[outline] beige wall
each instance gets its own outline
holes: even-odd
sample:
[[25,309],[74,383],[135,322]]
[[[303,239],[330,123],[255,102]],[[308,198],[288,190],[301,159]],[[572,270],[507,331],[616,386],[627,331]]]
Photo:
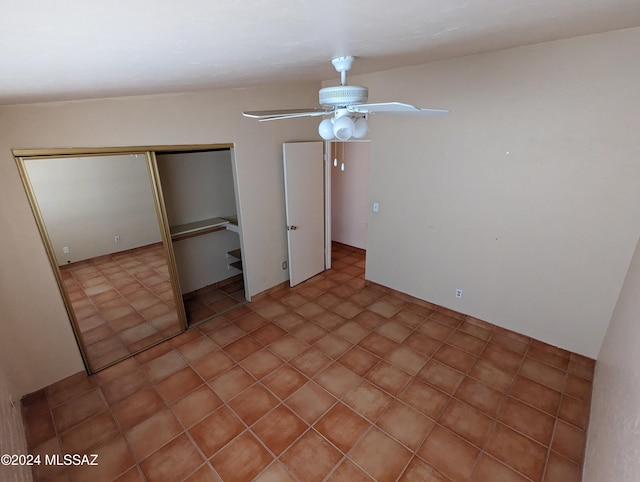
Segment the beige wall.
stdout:
[[[370,142],[337,142],[332,144],[333,153],[330,159],[331,187],[331,240],[366,250],[369,203],[370,167]],[[333,159],[338,159],[338,166],[333,166]],[[345,171],[341,171],[341,165],[344,161]]]
[[[126,250],[162,241],[151,185],[146,156],[142,154],[130,155],[25,160],[25,167],[59,265]],[[69,247],[68,255],[63,252],[64,246]],[[115,243],[115,236],[119,236],[121,242]]]
[[281,145],[284,141],[316,139],[315,119],[264,123],[242,117],[241,110],[293,107],[307,104],[317,96],[317,84],[291,84],[280,87],[224,90],[196,93],[0,107],[0,255],[3,259],[0,274],[0,296],[2,335],[0,339],[0,352],[5,352],[3,366],[20,396],[83,369],[70,326],[11,154],[10,148],[91,147],[235,142],[241,216],[246,239],[244,255],[250,293],[255,294],[287,279],[287,273],[281,269],[281,262],[287,259]]
[[[369,213],[367,277],[374,281],[591,357],[596,357],[640,232],[640,95],[640,65],[637,61],[640,28],[523,47],[351,78],[351,83],[369,86],[371,102],[395,100],[453,111],[448,118],[415,118],[377,115],[370,120],[372,186],[369,199],[380,202],[380,213]],[[463,288],[463,298],[457,301],[454,289]]]
[[619,482],[635,482],[640,480],[640,438],[638,434],[640,429],[640,352],[638,348],[640,334],[640,242],[638,244],[599,354],[595,373],[583,479],[586,482],[614,481]]

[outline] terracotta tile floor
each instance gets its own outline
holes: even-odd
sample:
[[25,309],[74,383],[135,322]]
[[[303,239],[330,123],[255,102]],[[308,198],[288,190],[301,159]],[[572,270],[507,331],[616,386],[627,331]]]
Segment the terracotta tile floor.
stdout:
[[364,253],[337,244],[332,269],[296,287],[274,291],[90,377],[78,373],[22,400],[27,439],[33,454],[97,453],[98,467],[36,466],[35,480],[60,481],[249,481],[518,481],[579,481],[588,419],[594,361],[490,325],[376,286],[364,286]]

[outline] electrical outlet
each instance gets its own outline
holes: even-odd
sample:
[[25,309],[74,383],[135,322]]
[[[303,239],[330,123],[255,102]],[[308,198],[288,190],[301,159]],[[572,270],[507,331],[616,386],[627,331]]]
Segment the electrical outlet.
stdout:
[[285,270],[288,268],[288,264],[287,261],[283,261],[282,264],[282,269]]
[[455,292],[455,294],[456,298],[461,299],[462,299],[463,291],[462,289],[458,288],[457,288]]
[[63,249],[63,253],[65,254],[69,254],[70,252],[70,250],[68,246],[64,246]]
[[120,237],[121,236],[118,235],[114,236],[114,239],[115,243],[119,243],[120,241]]

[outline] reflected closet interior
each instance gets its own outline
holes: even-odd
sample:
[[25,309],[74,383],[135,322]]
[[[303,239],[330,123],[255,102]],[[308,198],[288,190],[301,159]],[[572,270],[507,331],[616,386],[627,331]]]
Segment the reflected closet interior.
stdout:
[[188,327],[215,317],[245,302],[245,298],[232,146],[183,150],[163,147],[153,151],[107,152],[103,149],[38,152],[14,151],[21,176],[88,372],[93,373],[185,331]]

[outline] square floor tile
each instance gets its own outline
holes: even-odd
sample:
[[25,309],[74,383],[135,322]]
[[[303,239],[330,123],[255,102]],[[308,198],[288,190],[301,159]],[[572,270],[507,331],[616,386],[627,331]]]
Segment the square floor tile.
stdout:
[[189,429],[189,432],[198,446],[202,451],[206,457],[211,457],[219,450],[235,437],[245,430],[245,426],[237,416],[226,406],[222,406],[207,417]]
[[278,462],[274,462],[257,477],[253,482],[296,482],[291,475],[283,465]]
[[462,382],[455,393],[455,397],[482,411],[492,417],[496,416],[506,395],[488,386],[467,376]]
[[346,454],[369,426],[370,423],[348,407],[340,402],[333,407],[319,420],[315,423],[314,428],[329,440],[344,453]]
[[289,407],[304,420],[308,423],[312,424],[337,401],[336,399],[325,390],[314,382],[309,381],[288,398],[285,403]]
[[411,377],[410,375],[388,363],[383,361],[371,370],[366,377],[366,379],[392,395],[397,395],[407,384]]
[[398,398],[433,420],[437,419],[445,406],[449,402],[450,398],[447,394],[419,380],[414,378],[409,384],[398,396]]
[[351,347],[352,344],[344,339],[333,334],[329,333],[323,337],[314,344],[314,347],[318,349],[331,358],[337,358]]
[[[113,480],[136,463],[123,436],[119,436],[94,449],[92,452],[98,455],[99,464],[96,466],[84,465],[70,467],[69,474],[71,481],[76,482],[82,482],[88,480]],[[65,478],[60,480],[67,480]]]
[[120,433],[113,416],[106,410],[75,425],[70,429],[60,435],[60,440],[63,453],[76,454],[85,453],[89,453],[93,447],[103,444]]
[[437,388],[447,393],[452,394],[457,388],[464,377],[462,373],[448,366],[434,360],[429,360],[422,369],[418,372],[417,377],[423,380]]
[[206,384],[197,389],[175,402],[172,406],[172,410],[180,422],[186,427],[190,427],[221,406],[223,402]]
[[308,425],[284,405],[280,405],[270,412],[252,427],[253,431],[276,456],[280,455],[286,449],[308,428]]
[[247,425],[251,425],[273,408],[279,403],[278,399],[271,394],[267,389],[258,384],[255,384],[232,400],[229,405],[236,413]]
[[513,398],[508,397],[502,408],[498,419],[503,423],[520,432],[547,446],[549,445],[555,424],[555,419],[547,414],[532,407]]
[[486,452],[513,468],[524,475],[534,480],[541,480],[543,473],[545,460],[547,451],[545,447],[519,433],[500,423],[497,423],[493,433],[490,435],[485,447]]
[[270,323],[270,324],[265,325],[251,333],[251,337],[255,339],[259,343],[264,346],[268,345],[285,336],[287,332],[274,324]]
[[418,455],[431,466],[453,480],[458,481],[464,481],[468,480],[478,457],[481,452],[477,448],[439,425],[435,425],[418,452]]
[[393,399],[390,395],[386,393],[367,381],[363,381],[344,396],[344,402],[356,411],[372,422],[374,422],[386,409],[390,404]]
[[162,482],[170,480],[181,480],[192,472],[203,462],[203,458],[185,434],[184,433],[163,447],[140,464],[148,482]]
[[580,466],[577,464],[551,450],[545,472],[544,482],[552,482],[556,481],[567,482],[581,482]]
[[95,388],[64,403],[54,408],[52,412],[54,422],[59,432],[62,432],[70,428],[74,425],[106,409],[107,405],[99,388]]
[[239,366],[234,366],[234,367],[215,378],[209,382],[210,386],[219,397],[224,401],[228,401],[243,391],[250,386],[255,383],[255,379]]
[[432,356],[442,344],[442,342],[417,331],[413,331],[402,343],[402,344],[410,347],[416,351],[426,356]]
[[561,394],[554,390],[524,377],[516,376],[512,386],[509,392],[510,395],[553,416],[556,416],[561,399]]
[[402,476],[399,480],[399,482],[412,482],[417,481],[440,482],[450,482],[450,479],[447,478],[435,469],[427,464],[415,455],[411,460]]
[[238,362],[243,360],[258,351],[262,349],[262,345],[255,341],[254,339],[247,335],[227,345],[223,349],[228,355]]
[[355,346],[341,356],[338,360],[339,363],[349,369],[361,376],[363,376],[374,366],[380,361],[380,359],[368,351],[363,349],[358,346]]
[[283,361],[278,357],[266,349],[264,348],[243,360],[240,364],[245,370],[258,379],[260,379],[272,372],[276,368],[283,364]]
[[324,336],[328,333],[328,331],[315,324],[311,322],[303,322],[295,327],[291,332],[292,335],[298,339],[308,344],[312,344]]
[[142,460],[157,450],[162,446],[181,433],[183,429],[175,417],[169,409],[163,409],[125,432],[125,435],[131,449],[137,460]]
[[494,419],[465,403],[452,399],[445,409],[438,421],[438,423],[479,448],[483,447],[489,433],[494,423]]
[[285,336],[270,344],[269,349],[285,361],[289,360],[307,349],[309,345],[290,335],[285,335]]
[[329,364],[331,360],[319,350],[313,347],[311,347],[290,361],[291,365],[303,373],[308,377],[312,377]]
[[204,381],[189,365],[157,383],[155,387],[157,391],[167,403],[171,403],[185,395],[201,385],[204,385]]
[[126,430],[140,423],[165,407],[166,403],[158,394],[155,389],[149,386],[111,407],[111,410],[123,430]]
[[[485,453],[483,453],[477,463],[470,481],[473,482],[497,481],[510,482],[527,482],[528,480],[507,466]],[[568,482],[566,479],[558,479],[559,481]]]
[[376,425],[407,447],[412,451],[416,451],[421,445],[434,422],[412,408],[402,402],[394,401],[376,422]]
[[499,368],[489,361],[480,357],[468,373],[468,375],[494,388],[503,392],[507,392],[511,386],[514,379],[514,375]]
[[362,380],[356,373],[336,363],[334,363],[317,375],[314,379],[318,384],[337,397],[341,397],[349,390]]
[[556,424],[553,440],[551,447],[553,450],[577,463],[582,463],[586,439],[586,434],[585,432],[562,421],[558,420]]
[[433,358],[463,373],[467,373],[475,364],[478,359],[476,356],[456,347],[444,343],[433,356]]
[[352,450],[349,455],[351,459],[367,473],[371,475],[375,480],[396,480],[400,475],[405,465],[409,460],[411,456],[411,452],[387,435],[373,426],[365,435]]
[[308,381],[308,378],[290,366],[285,364],[276,369],[269,375],[262,379],[262,383],[274,393],[283,401]]
[[334,467],[342,458],[340,452],[332,446],[318,434],[313,430],[309,430],[284,453],[279,459],[300,482],[309,482],[322,480]]
[[427,356],[416,351],[406,346],[401,345],[396,348],[387,355],[385,359],[387,362],[398,368],[399,368],[413,376],[415,376],[424,365],[427,360]]
[[211,464],[224,480],[243,482],[244,481],[250,481],[265,468],[268,464],[272,462],[273,458],[251,433],[246,432],[237,438],[230,444],[214,456],[211,460]]

